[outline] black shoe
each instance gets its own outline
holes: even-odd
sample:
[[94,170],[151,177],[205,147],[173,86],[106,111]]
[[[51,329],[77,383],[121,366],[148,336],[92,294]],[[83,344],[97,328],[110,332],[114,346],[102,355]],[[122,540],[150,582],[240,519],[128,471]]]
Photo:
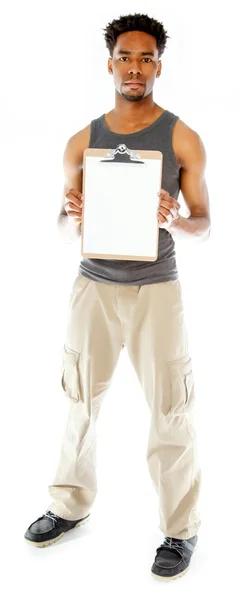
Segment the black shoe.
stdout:
[[195,549],[197,542],[197,534],[189,539],[185,540],[170,537],[166,537],[163,543],[157,548],[154,562],[151,569],[152,573],[159,579],[168,580],[177,578],[183,575],[188,570],[192,555]]
[[31,524],[25,533],[24,536],[27,542],[39,547],[47,546],[52,544],[61,538],[66,532],[87,522],[89,515],[83,518],[76,520],[69,520],[63,519],[57,515],[48,510],[47,510],[45,514],[43,515]]

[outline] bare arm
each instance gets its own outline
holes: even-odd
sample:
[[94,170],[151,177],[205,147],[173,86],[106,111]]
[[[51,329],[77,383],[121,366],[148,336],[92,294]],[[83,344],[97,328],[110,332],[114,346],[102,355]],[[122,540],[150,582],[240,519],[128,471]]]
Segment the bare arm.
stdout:
[[198,134],[181,122],[178,125],[173,142],[174,149],[176,149],[179,160],[181,164],[180,181],[180,187],[185,201],[190,212],[190,216],[187,218],[180,216],[172,222],[168,230],[179,238],[186,238],[196,236],[201,241],[209,237],[211,225],[209,198],[207,186],[205,179],[206,155],[205,148]]
[[75,223],[68,215],[65,209],[65,205],[68,201],[66,195],[72,187],[82,193],[83,167],[83,151],[89,146],[90,126],[88,125],[87,127],[79,132],[69,139],[64,152],[63,161],[63,165],[65,180],[63,193],[60,210],[57,221],[58,228],[63,239],[67,241],[74,241],[81,235],[81,223]]

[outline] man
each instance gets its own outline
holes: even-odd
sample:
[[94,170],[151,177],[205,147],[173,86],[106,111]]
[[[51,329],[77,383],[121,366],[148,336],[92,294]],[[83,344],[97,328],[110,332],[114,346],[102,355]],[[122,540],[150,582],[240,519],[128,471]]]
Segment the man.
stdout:
[[[108,113],[92,121],[89,125],[69,139],[64,154],[65,187],[58,223],[63,236],[70,240],[80,236],[83,210],[82,177],[83,152],[87,147],[116,148],[121,142],[131,149],[160,150],[163,154],[162,190],[157,190],[160,199],[158,212],[159,234],[158,258],[155,262],[119,260],[83,259],[72,289],[63,364],[62,386],[69,400],[69,420],[62,444],[59,464],[55,478],[49,490],[53,502],[44,515],[31,524],[25,534],[26,540],[38,546],[48,545],[56,541],[68,530],[86,522],[97,492],[96,469],[96,422],[103,398],[110,384],[121,350],[125,345],[145,393],[151,414],[147,459],[150,475],[159,497],[160,528],[166,538],[157,550],[151,572],[161,579],[172,579],[186,572],[197,542],[197,533],[201,523],[197,509],[200,487],[200,470],[196,458],[195,435],[191,414],[195,399],[192,366],[183,314],[182,293],[177,271],[173,236],[200,240],[208,237],[210,230],[210,217],[208,193],[204,176],[206,156],[200,136],[172,113],[156,104],[153,99],[153,87],[156,78],[160,77],[162,65],[160,58],[166,45],[167,36],[162,24],[144,15],[136,14],[121,17],[108,25],[105,31],[105,41],[110,54],[108,70],[113,77],[115,88],[115,107]],[[178,198],[180,188],[190,212],[188,219],[180,216]]]

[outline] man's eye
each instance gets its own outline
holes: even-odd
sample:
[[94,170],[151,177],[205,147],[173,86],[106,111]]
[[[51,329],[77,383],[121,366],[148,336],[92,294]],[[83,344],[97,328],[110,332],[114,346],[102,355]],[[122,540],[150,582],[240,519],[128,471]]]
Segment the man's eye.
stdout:
[[[141,60],[150,61],[151,63],[151,59],[147,57],[145,57]],[[125,60],[129,58],[127,57],[122,57],[118,60],[122,61],[120,60]]]

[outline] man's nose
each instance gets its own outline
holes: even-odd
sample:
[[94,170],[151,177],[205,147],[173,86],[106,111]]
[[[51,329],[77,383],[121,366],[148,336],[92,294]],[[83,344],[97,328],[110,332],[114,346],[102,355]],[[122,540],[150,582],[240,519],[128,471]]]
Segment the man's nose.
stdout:
[[128,72],[130,73],[137,74],[137,73],[140,74],[141,72],[141,70],[138,64],[133,64],[133,62]]

